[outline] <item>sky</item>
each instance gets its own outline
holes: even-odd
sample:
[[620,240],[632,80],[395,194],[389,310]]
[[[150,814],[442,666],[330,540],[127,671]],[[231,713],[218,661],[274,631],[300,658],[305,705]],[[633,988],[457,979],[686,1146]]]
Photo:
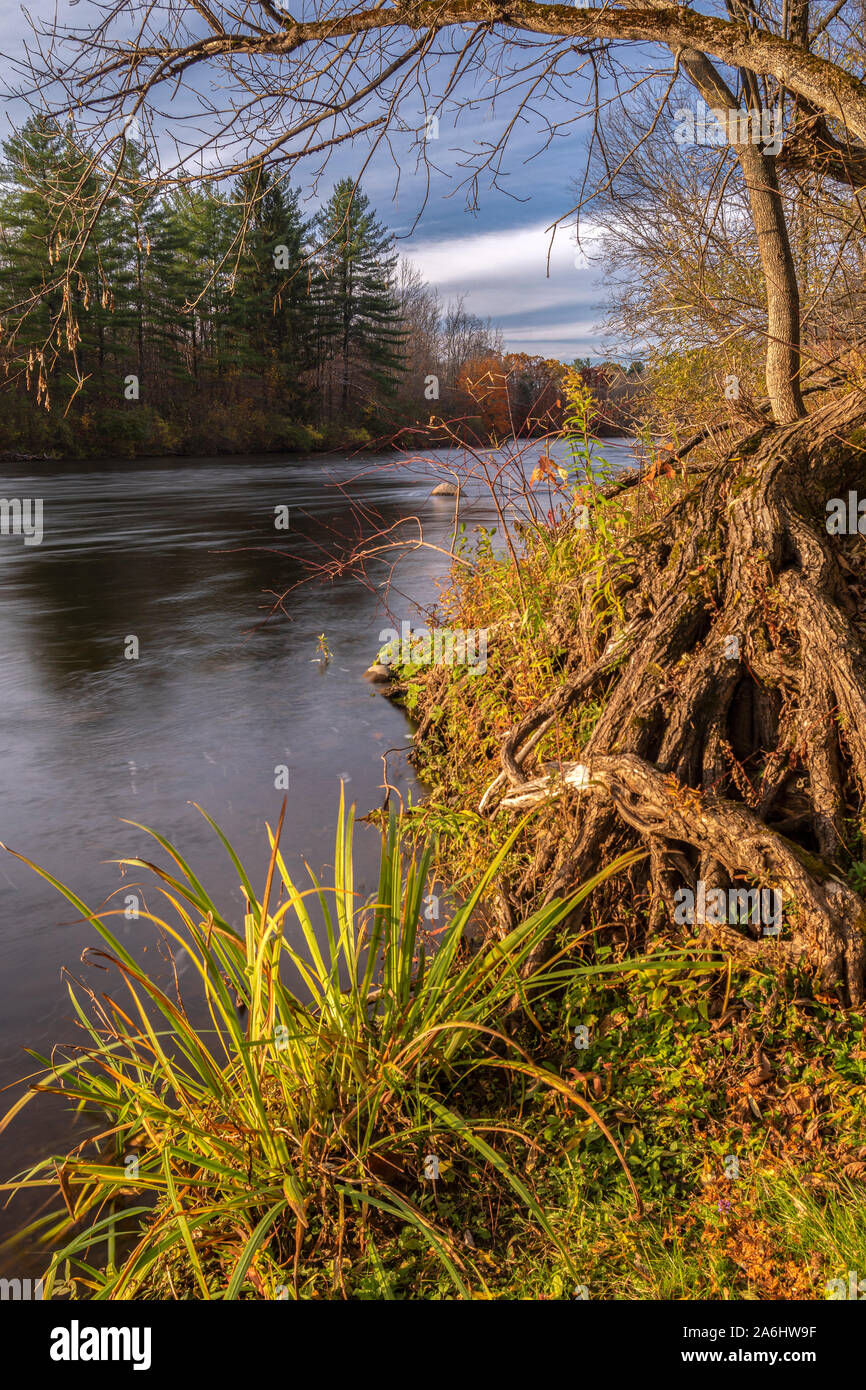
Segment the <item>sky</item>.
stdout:
[[603,313],[603,288],[599,268],[577,250],[571,231],[561,227],[553,241],[543,222],[520,220],[518,212],[504,207],[500,214],[502,225],[483,231],[460,223],[436,237],[425,237],[423,223],[416,235],[406,242],[402,253],[419,268],[428,282],[437,286],[445,300],[465,295],[465,308],[485,319],[490,318],[502,329],[506,350],[570,361],[577,357],[602,356],[599,321]]
[[[398,252],[410,259],[447,302],[462,295],[467,310],[500,326],[506,350],[571,360],[576,357],[604,358],[612,351],[602,329],[605,307],[601,246],[593,239],[591,227],[582,226],[581,251],[575,244],[573,225],[561,224],[551,244],[550,225],[575,203],[574,178],[580,172],[582,139],[579,126],[538,155],[538,133],[527,128],[516,133],[510,145],[500,189],[481,186],[476,210],[469,212],[461,183],[466,173],[458,150],[490,137],[498,121],[487,112],[453,130],[440,124],[429,186],[407,144],[392,146],[392,157],[375,156],[365,169],[362,185],[383,223],[396,234]],[[335,152],[315,197],[304,199],[303,175],[294,174],[292,183],[301,190],[303,210],[310,216],[339,177],[358,172],[368,151],[346,146]],[[28,27],[19,0],[0,0],[0,55],[19,53]],[[7,101],[0,129],[4,139],[22,115],[21,104]],[[47,17],[54,9],[53,0],[38,0],[28,7],[32,15]],[[71,14],[62,2],[61,11],[70,23],[82,20],[87,0]],[[394,149],[400,177],[395,179]]]
[[[566,216],[576,203],[575,179],[583,171],[584,129],[578,125],[539,155],[537,131],[518,132],[510,141],[503,174],[495,187],[480,185],[477,208],[470,212],[466,207],[464,155],[456,153],[491,137],[493,127],[504,123],[481,118],[452,132],[441,122],[438,143],[431,152],[430,185],[415,169],[415,156],[401,161],[398,197],[394,198],[394,169],[391,161],[372,161],[363,184],[381,219],[397,235],[397,250],[419,268],[427,281],[437,287],[445,301],[464,295],[466,309],[501,327],[506,350],[572,361],[575,357],[604,359],[615,349],[603,330],[606,290],[603,274],[603,248],[587,214],[582,216],[580,248],[576,243],[573,217]],[[344,158],[341,154],[332,164],[335,174]],[[351,155],[345,162],[345,172],[352,172]]]

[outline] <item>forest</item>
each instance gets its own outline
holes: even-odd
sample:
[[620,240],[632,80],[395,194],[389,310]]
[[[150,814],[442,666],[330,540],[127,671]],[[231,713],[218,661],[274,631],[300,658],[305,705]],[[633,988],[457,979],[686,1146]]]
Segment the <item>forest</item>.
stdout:
[[[468,311],[461,297],[446,304],[396,247],[366,195],[347,178],[338,182],[321,210],[305,218],[299,193],[264,163],[246,171],[229,187],[162,190],[149,180],[140,149],[130,142],[120,180],[105,189],[67,130],[37,115],[4,144],[0,228],[0,345],[6,382],[16,388],[0,395],[0,446],[8,452],[69,456],[197,454],[316,449],[407,442],[435,416],[464,434],[486,439],[549,429],[560,422],[556,402],[562,363],[505,351],[497,327]],[[104,197],[69,288],[77,324],[47,356],[42,348],[66,308],[63,291],[46,287],[54,264],[79,231],[76,197]]]

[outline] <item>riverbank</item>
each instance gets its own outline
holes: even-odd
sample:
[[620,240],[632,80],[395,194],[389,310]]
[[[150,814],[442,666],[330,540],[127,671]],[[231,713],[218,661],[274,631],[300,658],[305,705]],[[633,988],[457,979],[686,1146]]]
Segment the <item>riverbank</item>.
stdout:
[[[389,449],[420,451],[454,447],[461,443],[496,448],[505,443],[479,416],[460,411],[439,428],[429,423],[390,417],[386,411],[363,424],[356,421],[304,422],[245,398],[212,402],[207,410],[168,413],[141,402],[98,406],[66,416],[37,410],[28,399],[9,396],[0,399],[0,462],[43,462],[67,459],[100,462],[110,459],[182,458],[260,454],[306,455],[342,452],[379,452]],[[596,433],[605,438],[628,438],[626,429],[599,420]],[[541,426],[532,437],[541,442],[550,432]]]
[[[447,545],[451,512],[428,496],[437,475],[401,466],[395,456],[320,455],[287,463],[281,455],[177,460],[27,463],[6,467],[6,496],[44,499],[44,537],[37,547],[8,534],[0,545],[1,739],[5,775],[1,841],[45,866],[92,905],[113,901],[125,913],[129,881],[112,862],[143,850],[143,836],[129,822],[154,825],[201,867],[226,916],[242,924],[243,895],[234,870],[194,805],[218,818],[260,887],[269,854],[262,826],[275,822],[288,780],[291,798],[283,828],[283,855],[290,872],[303,878],[305,861],[326,881],[332,876],[335,816],[341,781],[362,811],[383,803],[381,754],[407,742],[407,721],[401,709],[373,697],[362,676],[384,621],[378,598],[349,575],[309,583],[326,541],[356,534],[359,516],[375,510],[390,524],[421,512],[430,539]],[[23,1046],[47,1056],[54,1046],[74,1042],[79,1030],[62,979],[94,941],[92,929],[25,865],[0,852],[5,911],[0,916],[0,1087],[14,1087],[28,1068]],[[75,1115],[48,1101],[27,1107],[2,1146],[6,1178],[82,1132]],[[147,970],[167,968],[160,939],[144,920],[121,917],[117,932]],[[379,849],[377,832],[363,825],[356,836],[356,882],[363,893],[376,891]],[[425,550],[412,561],[410,586],[421,602],[433,602],[441,558]],[[421,795],[400,752],[388,757],[388,778],[404,797]],[[0,1239],[23,1223],[22,1200],[0,1208]],[[198,996],[189,963],[179,976],[192,1017]],[[319,634],[325,632],[333,657],[319,664]],[[129,634],[138,637],[138,659],[127,658]],[[7,1090],[1,1110],[19,1093]]]
[[199,418],[175,419],[143,404],[111,407],[104,406],[68,420],[37,412],[32,406],[19,422],[14,419],[0,420],[0,437],[15,445],[0,451],[0,462],[31,462],[66,459],[100,461],[112,458],[177,458],[275,453],[304,454],[387,447],[387,442],[375,441],[372,431],[360,426],[333,423],[318,427],[242,402],[214,406]]
[[[401,664],[395,688],[413,719],[423,802],[388,771],[403,818],[372,815],[387,833],[378,867],[357,852],[343,816],[332,850],[308,852],[311,797],[331,799],[330,772],[349,768],[347,795],[365,809],[378,803],[368,741],[382,734],[382,752],[405,738],[399,708],[370,694],[360,679],[382,631],[377,605],[358,607],[361,585],[327,590],[332,616],[294,606],[295,625],[272,634],[245,691],[214,685],[248,625],[250,596],[274,579],[272,549],[262,570],[235,577],[233,640],[226,642],[226,603],[201,618],[222,644],[194,658],[157,592],[145,612],[161,658],[142,686],[124,675],[123,699],[140,698],[107,739],[135,755],[120,796],[110,758],[94,806],[113,785],[118,819],[130,805],[178,847],[154,885],[148,838],[101,845],[93,860],[128,857],[122,892],[140,893],[158,924],[93,912],[61,903],[60,964],[101,942],[100,996],[119,1000],[80,1048],[63,1019],[40,1050],[62,1068],[49,1083],[96,1114],[109,1142],[60,1147],[55,1129],[24,1196],[51,1196],[55,1291],[78,1298],[421,1299],[824,1299],[833,1282],[866,1265],[863,1017],[822,993],[806,970],[776,973],[720,952],[688,931],[653,922],[615,842],[597,880],[561,879],[562,853],[583,814],[578,796],[478,813],[484,791],[498,774],[503,734],[572,673],[574,660],[596,656],[617,600],[606,571],[649,517],[659,517],[689,479],[666,475],[618,498],[570,492],[549,454],[536,467],[537,523],[513,527],[511,552],[493,541],[491,506],[460,545],[431,624],[485,636],[483,666]],[[86,551],[81,568],[101,595],[158,570],[176,611],[212,597],[221,569],[201,570],[204,556],[255,553],[236,533],[241,506],[257,525],[286,484],[273,463],[232,478],[231,464],[191,467],[183,488],[168,470],[120,470],[97,491],[108,510],[97,530],[113,556],[120,518],[127,528],[113,583],[103,583]],[[527,760],[527,776],[578,757],[605,704],[603,691],[565,711]],[[152,518],[178,508],[156,567],[130,566],[130,506],[143,483],[140,546],[153,556]],[[233,860],[204,821],[197,835],[175,809],[191,796],[210,810],[229,803]],[[105,901],[104,885],[81,892],[81,845],[72,845],[68,865],[44,864],[90,902]],[[346,694],[349,738],[329,739],[332,680]],[[451,508],[429,500],[427,538],[450,546]],[[131,749],[128,735],[158,698],[157,741]],[[430,494],[407,478],[388,501],[402,517]],[[128,979],[162,1033],[128,1021]],[[264,814],[282,844],[282,860],[252,833]],[[188,723],[166,699],[166,672],[176,671]],[[7,860],[16,888],[42,882],[20,861]],[[282,829],[274,771],[291,772]],[[314,666],[315,636],[325,626],[333,659]],[[29,762],[50,768],[55,803],[58,756],[47,748]],[[43,1098],[33,1095],[5,1132],[12,1138]],[[308,510],[318,475],[312,464],[297,497]],[[311,856],[324,887],[304,899]],[[382,478],[365,476],[371,502],[382,508]],[[38,824],[31,858],[44,861],[45,823]],[[96,747],[92,734],[77,741],[89,765]],[[204,761],[174,766],[189,744]],[[77,538],[60,530],[54,560]],[[81,480],[63,480],[71,499],[81,497]],[[442,580],[441,548],[428,574]],[[215,520],[231,527],[216,547]],[[21,1020],[16,1041],[34,1042]]]
[[[213,444],[211,448],[202,447],[202,434],[198,431],[179,440],[170,431],[145,429],[134,441],[129,441],[125,428],[109,440],[85,441],[79,440],[79,452],[71,451],[67,439],[53,451],[36,452],[0,449],[0,463],[57,463],[65,459],[101,463],[120,455],[130,459],[186,459],[212,454],[228,458],[252,454],[265,455],[312,456],[337,452],[380,453],[385,450],[420,452],[454,447],[462,443],[488,448],[498,448],[507,444],[508,439],[482,438],[471,425],[464,429],[453,426],[440,434],[430,429],[402,428],[392,434],[376,437],[367,429],[332,426],[319,428],[288,422],[281,425],[268,422],[255,430],[245,431],[239,424],[229,433],[207,433]],[[598,438],[613,441],[632,438],[628,431],[602,427],[597,430]],[[546,439],[559,437],[540,433],[530,437],[542,445]]]
[[[569,1248],[578,1251],[592,1298],[825,1299],[847,1269],[862,1267],[866,1254],[866,1054],[863,1010],[842,1011],[806,966],[779,971],[753,954],[719,950],[705,930],[659,918],[651,899],[635,892],[627,870],[549,937],[535,962],[568,961],[564,987],[517,1023],[515,1036],[539,1064],[568,1079],[616,1133],[644,1205],[642,1221],[632,1222],[603,1145],[585,1142],[587,1126],[567,1105],[543,1105],[531,1167],[538,1200],[569,1207]],[[611,500],[590,497],[593,528],[526,529],[516,556],[479,548],[473,568],[456,567],[445,590],[440,620],[446,629],[487,632],[484,680],[457,666],[397,664],[391,689],[418,721],[413,760],[431,795],[416,816],[419,834],[437,835],[442,875],[463,893],[524,815],[529,817],[501,868],[486,907],[487,939],[494,942],[551,900],[577,891],[580,881],[566,856],[588,811],[575,792],[552,779],[547,800],[537,801],[538,778],[577,762],[606,706],[603,685],[542,726],[522,767],[528,782],[497,808],[489,793],[501,771],[501,751],[508,732],[595,659],[618,618],[608,568],[624,558],[636,536],[692,484],[673,475]],[[512,1275],[531,1296],[551,1296],[522,1250],[512,1255]],[[608,841],[608,866],[628,845],[614,835]],[[504,1098],[498,1122],[508,1123]]]

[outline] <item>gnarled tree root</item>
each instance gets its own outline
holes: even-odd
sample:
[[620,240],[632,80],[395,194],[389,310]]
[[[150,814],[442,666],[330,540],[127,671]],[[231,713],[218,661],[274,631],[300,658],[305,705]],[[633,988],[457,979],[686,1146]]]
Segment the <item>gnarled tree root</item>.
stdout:
[[[582,807],[576,838],[562,847],[547,886],[547,898],[595,871],[617,836],[647,844],[651,922],[689,871],[709,884],[753,884],[781,891],[785,905],[785,936],[755,941],[734,929],[719,929],[716,939],[783,962],[809,960],[825,987],[836,987],[854,1005],[865,999],[864,903],[830,863],[843,847],[845,818],[860,815],[866,790],[866,652],[855,622],[840,554],[841,538],[827,533],[827,503],[859,485],[866,496],[866,454],[857,431],[866,419],[866,393],[858,390],[790,426],[763,426],[638,539],[614,578],[624,618],[601,634],[601,653],[522,719],[502,743],[501,772],[483,795],[480,810],[490,810],[506,788],[502,807],[519,809],[551,795],[577,794]],[[535,778],[526,770],[544,735],[570,706],[590,693],[603,692],[603,709],[578,759]]]
[[[730,947],[741,943],[745,954],[762,955],[789,964],[805,959],[816,968],[826,988],[844,981],[852,1004],[859,1004],[864,998],[866,904],[827,867],[825,875],[814,870],[819,861],[812,859],[807,869],[800,847],[769,829],[749,808],[739,804],[703,794],[660,772],[634,754],[597,756],[584,763],[569,763],[523,785],[504,799],[502,806],[523,809],[554,795],[572,794],[589,802],[610,800],[623,821],[647,840],[677,849],[688,846],[722,865],[732,883],[746,878],[767,890],[781,893],[784,936],[768,936],[756,942],[733,931],[721,930],[717,935]],[[694,892],[695,883],[682,876],[679,883]]]

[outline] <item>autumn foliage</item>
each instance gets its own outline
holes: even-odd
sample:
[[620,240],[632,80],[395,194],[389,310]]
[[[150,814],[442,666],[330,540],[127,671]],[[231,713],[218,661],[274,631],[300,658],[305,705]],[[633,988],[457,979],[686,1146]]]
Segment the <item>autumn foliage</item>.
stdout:
[[520,354],[489,355],[471,359],[461,369],[457,382],[460,405],[466,416],[480,421],[480,431],[484,437],[499,438],[551,432],[560,425],[560,382],[565,368],[558,360]]

